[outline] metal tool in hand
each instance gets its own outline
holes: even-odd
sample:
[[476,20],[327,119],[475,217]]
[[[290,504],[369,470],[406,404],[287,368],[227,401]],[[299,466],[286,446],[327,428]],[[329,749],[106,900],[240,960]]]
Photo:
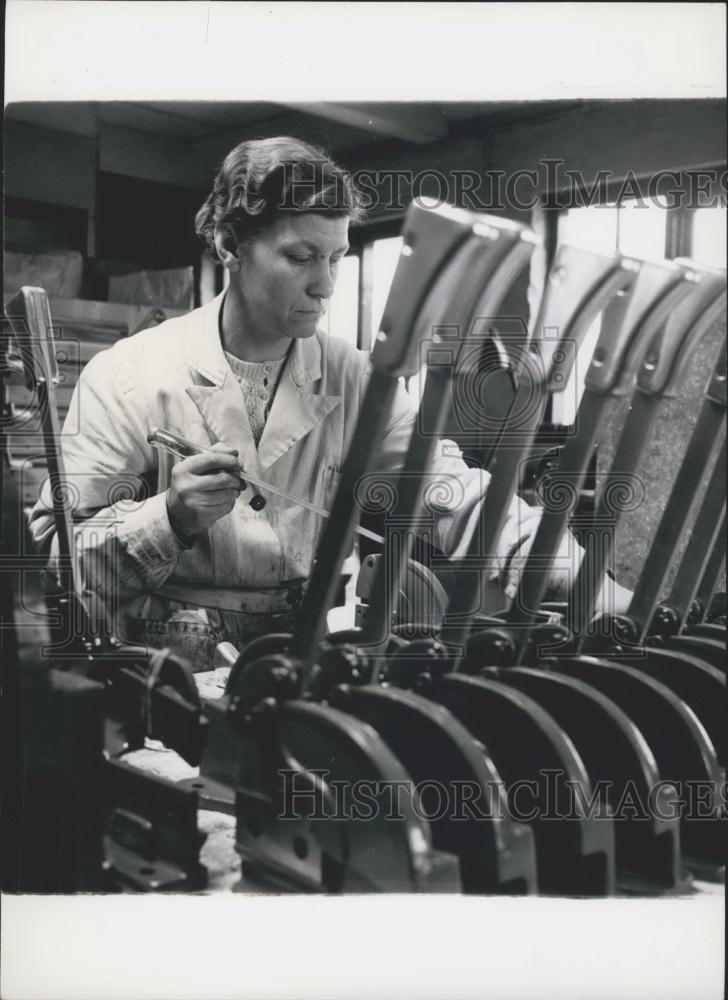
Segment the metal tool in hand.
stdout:
[[[210,449],[195,444],[169,431],[153,427],[147,438],[149,443],[183,459],[199,454],[217,454]],[[330,512],[302,498],[293,495],[250,474],[244,469],[241,474],[229,473],[241,483],[241,487],[245,489],[248,483],[257,488],[268,492],[325,518],[329,518]],[[384,541],[382,536],[359,526],[355,530],[359,534],[382,545]],[[248,503],[256,510],[260,510],[265,504],[264,498],[257,492]]]

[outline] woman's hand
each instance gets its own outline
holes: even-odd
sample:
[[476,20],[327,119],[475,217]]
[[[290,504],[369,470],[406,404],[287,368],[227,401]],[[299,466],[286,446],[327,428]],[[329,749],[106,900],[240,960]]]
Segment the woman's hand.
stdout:
[[191,544],[192,539],[231,511],[242,488],[239,476],[241,469],[236,452],[220,442],[212,445],[208,453],[192,456],[174,464],[171,475],[171,483],[167,495],[167,507],[171,526],[182,542]]

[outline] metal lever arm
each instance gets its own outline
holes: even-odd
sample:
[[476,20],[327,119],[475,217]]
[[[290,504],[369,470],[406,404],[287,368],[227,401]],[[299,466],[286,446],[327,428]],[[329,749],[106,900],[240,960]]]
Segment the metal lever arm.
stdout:
[[[685,299],[673,312],[651,346],[638,377],[638,385],[643,392],[660,395],[663,399],[679,395],[685,368],[699,343],[726,310],[726,276],[724,271],[701,271],[701,279],[693,295]],[[675,261],[686,267],[696,268],[690,261]],[[689,336],[684,336],[687,329]]]
[[517,393],[508,427],[502,437],[492,468],[492,478],[481,509],[479,531],[474,533],[465,556],[457,585],[452,593],[449,608],[452,624],[448,627],[447,638],[452,644],[461,645],[467,636],[482,575],[502,531],[517,484],[522,459],[529,451],[544,414],[548,387],[565,385],[574,362],[577,347],[594,319],[619,292],[632,284],[636,273],[633,263],[625,264],[620,257],[608,257],[564,245],[559,250],[547,282],[535,325],[541,336],[532,342],[522,359]]
[[724,511],[713,552],[709,558],[695,597],[701,609],[701,618],[703,622],[709,621],[708,617],[713,599],[718,589],[721,577],[725,571],[726,551],[726,516]]
[[706,391],[703,403],[650,548],[627,614],[633,622],[637,641],[644,641],[651,624],[662,588],[672,563],[677,545],[692,509],[697,484],[702,480],[706,458],[724,425],[726,409],[725,348],[724,342]]
[[371,358],[372,372],[328,521],[320,541],[312,574],[299,610],[294,651],[303,662],[304,686],[316,658],[319,643],[326,629],[326,616],[334,600],[342,565],[350,549],[358,513],[355,500],[356,487],[373,463],[378,442],[385,429],[400,376],[413,376],[419,368],[419,346],[415,333],[418,316],[432,283],[452,254],[469,236],[473,225],[473,215],[449,208],[426,209],[414,203],[409,208],[403,231],[403,247]]
[[54,390],[59,381],[53,339],[52,322],[47,294],[43,288],[24,286],[6,306],[6,315],[15,335],[27,388],[37,394],[46,459],[48,468],[55,526],[58,541],[60,589],[64,594],[73,595],[80,599],[82,589],[70,511],[66,502],[66,478],[60,441],[60,428]]
[[[690,354],[713,324],[725,306],[724,276],[708,273],[692,284],[693,291],[676,306],[644,354],[637,377],[637,391],[621,434],[611,469],[621,473],[631,473],[637,469],[662,399],[673,393]],[[600,537],[599,544],[589,545],[569,598],[568,622],[582,645],[586,640],[586,631],[593,614],[599,587],[611,551],[613,532],[607,537]],[[619,519],[619,511],[612,511],[604,490],[596,514],[596,521],[610,520],[615,530]]]
[[[534,249],[537,239],[527,228],[508,221],[485,217],[473,227],[472,235],[453,257],[432,290],[422,310],[419,325],[427,362],[427,374],[419,412],[401,474],[395,479],[396,521],[409,527],[400,544],[390,537],[384,551],[371,592],[371,603],[362,636],[365,642],[383,642],[388,638],[396,596],[401,586],[413,545],[413,533],[424,508],[424,483],[438,445],[438,438],[450,400],[457,356],[477,319],[495,315],[503,297]],[[424,414],[428,414],[427,434],[422,433]]]
[[[634,383],[640,361],[655,334],[676,304],[694,289],[697,279],[693,272],[671,264],[644,263],[641,267],[636,262],[628,261],[635,278],[628,291],[614,299],[603,315],[601,331],[585,379],[585,390],[576,419],[576,433],[566,440],[557,470],[553,473],[550,489],[554,496],[566,491],[573,504],[581,489],[606,407],[610,399],[629,392]],[[547,502],[519,584],[518,592],[508,615],[509,624],[519,624],[522,630],[536,621],[548,584],[548,578],[570,515],[570,505],[559,503],[550,507]],[[520,631],[520,651],[524,654],[527,635],[526,631]]]
[[707,562],[711,556],[720,532],[721,523],[725,513],[725,503],[726,456],[725,448],[721,448],[707,487],[703,500],[693,525],[688,544],[669,595],[665,603],[674,614],[681,627],[685,623]]

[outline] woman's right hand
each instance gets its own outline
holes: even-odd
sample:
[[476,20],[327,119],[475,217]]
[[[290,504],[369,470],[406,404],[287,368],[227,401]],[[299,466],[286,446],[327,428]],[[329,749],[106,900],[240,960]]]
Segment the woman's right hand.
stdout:
[[195,537],[231,511],[243,486],[239,477],[241,470],[236,451],[221,443],[215,443],[206,453],[192,456],[174,464],[171,475],[171,483],[167,495],[167,507],[171,526],[183,542],[191,544]]

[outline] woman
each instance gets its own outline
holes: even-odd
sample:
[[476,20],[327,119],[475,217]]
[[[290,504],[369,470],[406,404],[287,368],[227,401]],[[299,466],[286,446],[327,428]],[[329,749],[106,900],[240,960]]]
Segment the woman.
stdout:
[[[107,603],[121,640],[169,647],[187,657],[196,669],[210,668],[216,642],[229,639],[238,647],[265,630],[289,630],[314,556],[322,518],[272,495],[262,498],[249,484],[244,490],[235,474],[242,470],[322,507],[330,506],[366,385],[367,355],[316,329],[334,289],[338,264],[348,250],[347,226],[360,215],[356,192],[345,172],[318,148],[284,137],[240,143],[226,158],[196,219],[197,230],[230,277],[227,291],[200,309],[124,340],[91,359],[76,388],[80,426],[65,423],[63,445],[67,473],[78,493],[78,533],[85,584]],[[467,467],[451,442],[444,442],[431,471],[459,476],[465,499],[438,518],[436,541],[447,554],[463,548],[465,531],[487,486],[487,473]],[[401,389],[381,445],[379,467],[386,471],[400,466],[416,414],[406,393]],[[154,426],[173,431],[212,451],[176,462],[149,446],[146,436]],[[515,499],[497,549],[502,561],[534,528],[535,512]],[[47,497],[41,497],[31,517],[37,543],[49,546],[54,531]],[[565,548],[568,566],[578,561],[580,551],[570,537]]]

